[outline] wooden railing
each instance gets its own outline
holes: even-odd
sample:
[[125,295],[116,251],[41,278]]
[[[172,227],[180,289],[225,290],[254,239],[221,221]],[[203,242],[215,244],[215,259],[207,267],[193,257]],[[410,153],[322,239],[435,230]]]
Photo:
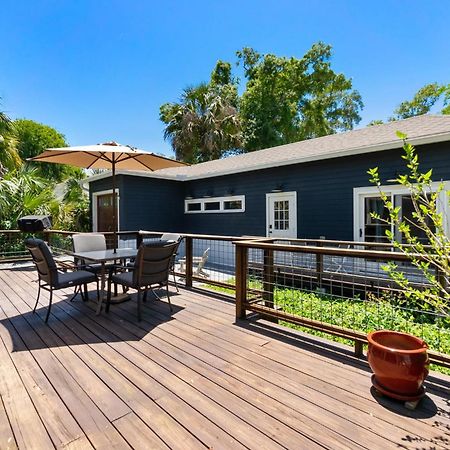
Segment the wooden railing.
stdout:
[[[379,268],[380,262],[395,261],[409,270],[411,266],[408,257],[401,253],[392,251],[394,246],[387,244],[329,240],[297,239],[280,240],[275,238],[224,236],[201,234],[183,234],[176,267],[176,277],[188,288],[193,287],[207,289],[216,287],[221,291],[236,295],[236,319],[245,319],[249,310],[276,321],[283,321],[354,341],[356,355],[362,356],[363,346],[367,343],[366,332],[291,313],[279,307],[275,297],[276,290],[282,288],[291,289],[364,300],[367,295],[385,293],[394,295],[400,291]],[[0,262],[14,261],[29,258],[24,250],[10,253],[2,251],[1,245],[8,242],[19,245],[26,235],[17,230],[0,230]],[[119,231],[119,245],[138,247],[147,240],[160,238],[163,232]],[[38,235],[59,251],[70,250],[71,243],[70,236],[75,232],[56,230],[46,230]],[[372,273],[330,268],[332,258],[350,266],[356,261],[363,261],[371,267]],[[450,367],[450,356],[431,350],[430,355],[433,363]],[[198,265],[193,261],[209,248],[210,252],[205,273],[198,273]],[[113,233],[106,232],[105,236],[111,246]],[[413,281],[418,286],[425,286],[426,280]],[[260,281],[251,285],[254,278]],[[181,271],[181,259],[185,268]]]
[[[296,245],[278,244],[275,239],[270,241],[243,240],[235,241],[236,251],[236,320],[247,319],[247,311],[272,319],[283,321],[349,340],[354,342],[356,356],[363,356],[363,346],[367,343],[367,332],[318,320],[302,315],[291,313],[278,306],[274,293],[275,289],[286,290],[292,294],[293,289],[311,292],[312,294],[334,296],[333,287],[340,292],[347,284],[362,285],[358,297],[364,302],[363,294],[373,294],[374,298],[401,292],[387,277],[377,278],[354,273],[339,274],[327,270],[324,263],[324,257],[331,257],[335,256],[374,263],[394,261],[411,268],[410,259],[405,254],[389,251],[353,249],[324,246],[324,241],[313,241],[319,245]],[[450,368],[450,356],[434,350],[429,352],[431,362]],[[291,262],[297,254],[310,255],[310,268],[299,267]],[[415,282],[416,286],[426,287],[425,280]],[[430,314],[425,312],[410,309],[411,313]],[[304,288],[305,279],[309,286],[308,290]],[[250,252],[259,252],[257,256],[251,256]],[[361,278],[369,281],[366,285]],[[285,263],[287,258],[291,259],[289,263]],[[333,245],[340,242],[333,240]],[[450,338],[450,330],[446,331]],[[400,310],[408,311],[407,307]],[[294,240],[297,242],[306,240]]]

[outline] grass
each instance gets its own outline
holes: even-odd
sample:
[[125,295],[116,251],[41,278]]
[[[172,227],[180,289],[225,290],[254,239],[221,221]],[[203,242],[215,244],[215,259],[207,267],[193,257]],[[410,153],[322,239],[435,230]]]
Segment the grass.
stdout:
[[[284,311],[291,314],[337,326],[367,333],[374,330],[387,329],[406,332],[420,337],[428,344],[429,348],[450,355],[450,318],[437,320],[434,324],[428,314],[415,314],[411,311],[394,306],[385,300],[371,301],[365,301],[358,299],[349,299],[311,292],[306,292],[295,289],[282,287],[274,289],[274,303]],[[352,341],[291,323],[279,321],[285,326],[341,343],[352,345]],[[229,294],[235,293],[232,289],[208,285],[209,289]],[[262,289],[261,281],[251,280],[248,287],[255,289]],[[434,366],[433,369],[450,375],[450,370],[439,366]],[[234,284],[234,278],[230,278],[227,283]]]

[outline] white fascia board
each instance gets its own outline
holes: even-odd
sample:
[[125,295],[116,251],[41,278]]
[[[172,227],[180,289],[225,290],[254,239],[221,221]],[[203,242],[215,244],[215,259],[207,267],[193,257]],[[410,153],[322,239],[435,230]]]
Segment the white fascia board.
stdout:
[[[130,171],[120,170],[116,172],[116,176],[121,175],[135,176],[142,177],[163,179],[170,180],[180,181],[184,181],[187,177],[183,175],[170,176],[157,174],[156,171],[152,172],[136,171]],[[88,183],[107,178],[109,178],[113,175],[111,171],[106,171],[99,174],[93,175],[83,180],[83,181]]]
[[[339,151],[304,157],[300,157],[274,162],[259,164],[246,167],[236,167],[229,169],[198,175],[160,175],[155,172],[131,171],[117,171],[115,175],[127,175],[171,180],[178,181],[186,181],[209,178],[259,170],[269,169],[270,168],[312,162],[322,160],[363,154],[400,148],[404,145],[400,139],[396,139],[385,143],[361,147],[356,147]],[[450,132],[443,133],[408,139],[409,143],[415,146],[450,141]],[[109,177],[111,176],[111,171],[103,173],[87,178],[86,182],[90,182]]]

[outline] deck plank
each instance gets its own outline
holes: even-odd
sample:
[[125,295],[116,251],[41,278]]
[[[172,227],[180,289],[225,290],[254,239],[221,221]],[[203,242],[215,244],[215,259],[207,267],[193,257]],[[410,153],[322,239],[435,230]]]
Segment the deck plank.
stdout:
[[[144,307],[143,322],[136,322],[136,305],[134,301],[112,307],[110,314],[94,315],[94,302],[67,302],[72,290],[58,290],[48,326],[42,322],[47,308],[45,296],[36,315],[30,313],[36,292],[35,270],[0,270],[0,357],[10,363],[0,365],[0,380],[8,376],[9,389],[0,384],[0,449],[6,443],[13,448],[90,448],[159,448],[190,449],[205,447],[218,449],[239,448],[327,448],[331,449],[392,448],[450,448],[450,405],[448,393],[434,387],[449,387],[448,378],[434,374],[436,383],[430,383],[429,395],[415,412],[404,411],[403,405],[372,397],[367,362],[354,358],[343,346],[335,346],[265,322],[234,324],[234,307],[232,303],[193,291],[182,290],[171,298],[175,311],[170,315],[166,301],[149,301]],[[31,442],[31,436],[26,436],[28,416],[41,432],[41,441]],[[25,416],[20,416],[17,411],[18,405],[23,405]],[[61,411],[60,423],[55,411]]]

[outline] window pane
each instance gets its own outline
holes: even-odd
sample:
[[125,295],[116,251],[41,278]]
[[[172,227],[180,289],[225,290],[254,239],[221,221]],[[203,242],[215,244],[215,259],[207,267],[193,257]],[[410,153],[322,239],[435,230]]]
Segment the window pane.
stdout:
[[201,203],[188,203],[187,208],[188,211],[200,211],[201,209]]
[[224,210],[242,209],[242,201],[240,200],[235,200],[233,201],[225,201],[224,204]]
[[378,197],[369,197],[365,199],[364,222],[364,231],[365,241],[370,242],[388,242],[386,235],[386,230],[390,230],[390,226],[381,220],[373,218],[372,213],[378,214],[381,219],[385,220],[389,219],[389,215],[388,211],[384,206],[382,199]]
[[220,210],[220,202],[205,202],[204,207],[205,211],[216,211]]
[[[415,211],[414,206],[411,197],[408,195],[397,195],[395,199],[395,204],[401,206],[401,216],[402,220],[410,224],[411,235],[417,237],[422,244],[428,244],[429,242],[425,232],[416,226],[417,220],[412,216]],[[427,216],[426,222],[429,228],[434,232],[435,228],[432,223],[431,219]],[[406,243],[404,236],[401,236],[402,242]]]

